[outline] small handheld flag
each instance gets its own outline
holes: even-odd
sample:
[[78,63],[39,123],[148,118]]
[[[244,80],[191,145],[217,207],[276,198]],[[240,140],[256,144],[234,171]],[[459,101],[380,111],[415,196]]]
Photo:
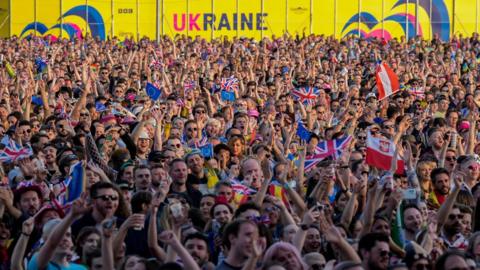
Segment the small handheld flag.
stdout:
[[14,69],[10,63],[6,61],[5,63],[5,67],[8,75],[12,78],[15,78],[16,77],[16,73]]
[[37,68],[37,73],[42,73],[47,67],[46,61],[40,57],[37,57],[35,60],[35,64]]
[[96,111],[98,112],[102,112],[106,110],[106,106],[102,103],[98,101],[95,104]]
[[302,121],[299,121],[298,124],[297,129],[297,133],[296,133],[300,139],[307,141],[309,141],[312,135],[310,131],[308,130],[307,130]]
[[32,96],[32,98],[31,102],[36,105],[40,105],[39,106],[43,105],[43,101],[41,97],[39,96]]
[[400,86],[399,82],[398,77],[392,69],[385,63],[382,63],[377,66],[376,71],[376,82],[379,94],[379,101],[389,96],[394,94],[400,90]]
[[237,91],[238,89],[238,79],[237,79],[233,76],[232,76],[228,78],[222,78],[221,83],[221,89],[230,92]]
[[153,59],[149,65],[150,68],[152,68],[160,70],[162,66],[162,65],[161,61],[157,60],[154,59],[154,61]]
[[5,144],[5,148],[2,150],[0,150],[0,161],[6,163],[14,162],[15,161],[24,158],[29,157],[33,155],[33,151],[31,147],[29,146],[22,147],[22,146],[18,144],[13,140],[8,138],[8,142],[6,139],[6,141],[2,140],[2,143]]
[[184,89],[186,93],[187,92],[194,89],[196,85],[194,81],[185,81],[184,85]]
[[304,164],[305,171],[308,171],[315,167],[321,161],[328,157],[332,157],[335,160],[339,158],[342,154],[344,150],[348,148],[352,139],[352,136],[346,136],[332,140],[324,141],[319,142],[315,149],[315,155],[307,156],[305,162],[305,166]]
[[318,96],[320,92],[318,88],[314,87],[302,87],[295,89],[291,90],[291,94],[293,95],[294,99],[306,105],[311,104],[309,105],[314,105],[315,101],[315,100]]
[[85,172],[85,168],[82,162],[78,162],[71,167],[69,177],[65,181],[66,189],[65,198],[63,204],[67,204],[71,203],[80,197],[82,193],[86,190]]
[[222,90],[221,93],[221,99],[224,101],[235,101],[236,97],[235,99],[235,94],[234,92],[230,92],[225,90]]
[[153,85],[152,83],[147,83],[146,88],[146,92],[149,97],[153,100],[155,101],[159,99],[161,95],[161,90]]

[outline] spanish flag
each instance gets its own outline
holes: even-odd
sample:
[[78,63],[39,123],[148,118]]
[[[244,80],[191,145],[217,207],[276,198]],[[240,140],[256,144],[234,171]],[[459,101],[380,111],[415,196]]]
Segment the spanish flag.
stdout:
[[246,186],[235,180],[232,180],[231,182],[234,195],[233,199],[235,203],[237,206],[247,202],[249,200],[250,196],[256,193],[256,191]]
[[272,182],[269,187],[268,192],[270,195],[274,196],[279,199],[283,201],[283,202],[288,209],[289,207],[289,203],[288,196],[286,190],[279,181],[273,181]]

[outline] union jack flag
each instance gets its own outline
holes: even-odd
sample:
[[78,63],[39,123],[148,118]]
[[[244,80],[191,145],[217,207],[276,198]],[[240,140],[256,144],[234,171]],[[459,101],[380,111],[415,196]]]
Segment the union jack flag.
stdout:
[[314,87],[302,87],[300,88],[291,90],[291,94],[293,95],[294,99],[306,105],[311,104],[309,105],[314,105],[315,101],[315,100],[318,96],[320,92],[318,88]]
[[184,107],[186,105],[185,102],[182,98],[178,98],[176,101],[177,105],[181,107]]
[[351,141],[352,137],[350,136],[344,136],[344,137],[332,140],[324,141],[320,142],[316,147],[314,155],[308,156],[306,158],[304,168],[305,171],[308,171],[316,166],[320,162],[326,158],[332,156],[334,160],[338,159],[341,155],[344,150],[348,147]]
[[320,154],[316,155],[311,155],[306,157],[304,165],[304,171],[307,172],[311,170],[313,168],[320,162],[325,158],[325,156]]
[[149,67],[151,68],[153,67],[155,69],[161,69],[162,65],[161,61],[154,59],[150,62]]
[[318,155],[323,155],[325,159],[326,157],[333,156],[334,161],[335,160],[339,158],[344,150],[348,147],[351,141],[352,137],[350,135],[339,138],[333,140],[323,141],[319,142],[317,146],[316,145],[315,154]]
[[425,97],[425,92],[423,88],[424,87],[413,87],[409,88],[410,92],[414,95],[416,99],[424,99]]
[[232,92],[234,91],[238,91],[238,79],[237,79],[233,76],[232,76],[228,78],[222,78],[221,83],[221,89]]
[[194,145],[195,148],[200,148],[208,144],[209,143],[208,140],[207,136],[204,135],[200,140],[195,140]]
[[0,150],[0,161],[2,162],[9,163],[17,160],[23,158],[29,157],[34,154],[33,153],[32,148],[28,145],[24,147],[18,144],[13,140],[9,138],[7,142],[2,141],[3,144],[5,144],[5,148],[2,150]]
[[196,85],[195,82],[196,81],[185,81],[184,85],[184,89],[186,93],[187,92],[194,89]]

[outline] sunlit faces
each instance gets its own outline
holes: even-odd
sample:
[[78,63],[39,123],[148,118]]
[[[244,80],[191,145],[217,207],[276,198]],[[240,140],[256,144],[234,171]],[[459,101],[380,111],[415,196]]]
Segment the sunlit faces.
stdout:
[[213,211],[213,218],[221,224],[223,225],[226,224],[231,221],[232,217],[232,213],[230,208],[227,206],[223,204],[218,204],[213,208],[212,213]]
[[105,189],[100,189],[98,190],[96,195],[93,199],[93,203],[94,209],[95,209],[102,215],[106,217],[112,217],[115,213],[118,207],[119,203],[119,195],[117,191],[111,188],[103,188]]

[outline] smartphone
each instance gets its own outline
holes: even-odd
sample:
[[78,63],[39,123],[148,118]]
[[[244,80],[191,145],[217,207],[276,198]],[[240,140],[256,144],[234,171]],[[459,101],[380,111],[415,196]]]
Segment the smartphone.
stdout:
[[412,188],[408,188],[410,189],[403,190],[403,196],[405,200],[415,200],[417,197],[416,189]]
[[315,209],[317,211],[322,211],[324,209],[324,205],[318,202],[317,203]]
[[113,217],[109,219],[104,223],[103,222],[103,226],[105,229],[109,229],[113,228],[113,227],[116,223],[117,218],[115,217]]

